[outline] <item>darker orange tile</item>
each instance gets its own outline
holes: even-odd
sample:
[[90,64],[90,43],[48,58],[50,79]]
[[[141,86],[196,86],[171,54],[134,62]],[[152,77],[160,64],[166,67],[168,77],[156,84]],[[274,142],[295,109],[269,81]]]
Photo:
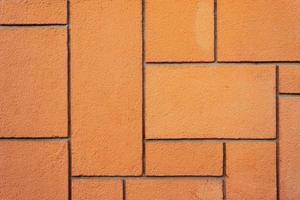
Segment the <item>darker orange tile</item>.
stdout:
[[279,91],[282,93],[300,93],[300,65],[284,65],[279,67]]
[[0,24],[65,24],[67,20],[67,0],[29,0],[31,1],[23,0],[4,0],[0,2],[1,6],[0,19]]
[[180,0],[166,0],[162,1],[158,0],[152,0],[145,3],[146,9],[146,15],[145,19],[146,25],[146,59],[148,62],[179,61],[214,61],[214,0],[192,0],[188,1]]
[[172,179],[140,180],[130,180],[126,181],[126,199],[129,200],[161,200],[165,199],[180,200],[197,200],[201,199],[210,200],[223,200],[222,187],[222,180],[200,180],[194,179],[192,180],[184,178],[185,179]]
[[227,144],[227,151],[226,155],[227,161],[226,194],[226,200],[235,200],[239,199],[248,200],[261,199],[272,200],[276,200],[276,143],[260,142],[257,143],[251,143]]
[[28,199],[33,200],[68,200],[68,177],[67,144],[63,142],[43,142],[37,141],[33,142],[15,141],[0,141],[0,200],[7,200]]
[[254,138],[275,138],[275,67],[271,66],[244,66],[234,67],[230,66],[208,67],[187,66],[173,67],[164,66],[146,67],[146,138]]
[[125,1],[121,0],[111,1],[104,1],[94,0],[88,1],[74,0],[71,9],[72,17],[71,41],[72,53],[72,120],[73,132],[72,137],[73,175],[140,175],[142,167],[142,69],[141,11],[142,7],[141,1]]
[[221,176],[223,171],[223,157],[222,144],[182,143],[165,143],[146,143],[146,174],[153,176],[170,176],[174,175],[178,176],[191,175],[214,176]]
[[23,29],[19,28],[9,28],[7,29],[0,29],[0,46],[2,47],[0,51],[0,80],[1,94],[3,98],[0,99],[1,114],[0,121],[0,137],[62,137],[67,136],[67,43],[66,29],[38,28],[27,28]]
[[222,0],[218,2],[217,28],[218,26],[218,60],[221,61],[300,61],[300,40],[299,36],[300,28],[299,24],[300,18],[300,1],[288,0],[284,1],[278,0],[269,1],[263,0],[258,0],[254,2],[251,0],[235,1],[237,0]]
[[90,179],[73,179],[72,184],[72,200],[102,200],[123,200],[123,197],[122,180],[100,180],[94,179],[96,180]]
[[299,188],[300,182],[300,175],[299,171],[300,167],[300,130],[300,125],[299,121],[300,117],[300,97],[291,98],[293,97],[288,97],[286,98],[280,98],[279,105],[280,105],[279,110],[280,111],[279,116],[280,121],[279,126],[279,140],[280,176],[280,199],[287,200],[294,200],[300,198],[300,192]]

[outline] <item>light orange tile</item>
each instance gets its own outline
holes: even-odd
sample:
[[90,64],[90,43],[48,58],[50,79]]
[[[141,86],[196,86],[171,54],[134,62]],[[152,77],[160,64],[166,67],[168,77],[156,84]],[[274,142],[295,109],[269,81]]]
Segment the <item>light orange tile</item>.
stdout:
[[227,161],[226,195],[226,200],[235,200],[239,199],[248,200],[261,199],[276,200],[276,143],[258,142],[260,143],[251,143],[229,144],[228,143],[226,147],[227,151],[226,155]]
[[72,184],[72,200],[102,200],[122,200],[123,198],[122,180],[107,180],[87,179],[73,179]]
[[126,1],[120,0],[112,1],[108,0],[102,1],[94,0],[88,1],[74,0],[71,7],[72,27],[71,31],[72,65],[72,120],[73,132],[72,137],[73,175],[140,175],[142,167],[142,72],[141,8],[141,1]]
[[162,66],[146,67],[146,98],[145,102],[146,110],[146,138],[275,138],[275,67],[271,66],[262,66],[258,67],[244,66],[234,67],[230,66],[208,67],[186,66],[174,67]]
[[6,29],[0,29],[0,84],[1,92],[0,107],[1,111],[0,124],[0,137],[63,137],[67,136],[67,128],[68,124],[67,120],[67,35],[65,29],[37,28],[31,28],[19,29],[10,28]]
[[214,0],[192,0],[188,1],[180,0],[166,0],[162,1],[158,0],[152,0],[145,3],[146,9],[145,23],[146,23],[145,31],[146,43],[146,60],[149,62],[158,62],[171,61],[175,62],[184,61],[214,61]]
[[279,67],[279,91],[282,93],[300,93],[300,65],[283,65]]
[[68,172],[67,149],[67,144],[63,142],[43,142],[37,141],[33,142],[17,141],[0,141],[0,199],[5,200],[27,199],[34,200],[68,200]]
[[235,1],[237,0],[222,0],[218,2],[217,26],[218,28],[217,38],[218,36],[218,60],[221,61],[300,61],[300,40],[299,36],[300,28],[299,24],[300,18],[300,1],[290,0],[283,1],[281,0],[258,0],[254,2],[251,0]]
[[300,183],[300,175],[299,171],[300,167],[300,130],[300,122],[299,124],[300,116],[300,98],[293,98],[280,98],[279,105],[279,117],[280,121],[279,126],[279,152],[280,164],[279,162],[280,170],[280,185],[280,199],[287,200],[294,200],[300,197],[300,191],[299,187]]
[[223,200],[222,187],[222,180],[200,180],[192,179],[194,180],[184,179],[158,179],[156,180],[130,180],[126,181],[126,199],[129,200],[163,200],[167,199],[178,200],[197,200],[201,199],[210,200]]
[[173,176],[171,175],[180,176],[190,175],[215,176],[222,176],[223,170],[223,148],[222,144],[180,143],[165,143],[146,143],[146,174],[152,176]]
[[66,24],[67,20],[67,0],[29,0],[31,1],[25,0],[0,0],[1,7],[0,18],[0,24]]

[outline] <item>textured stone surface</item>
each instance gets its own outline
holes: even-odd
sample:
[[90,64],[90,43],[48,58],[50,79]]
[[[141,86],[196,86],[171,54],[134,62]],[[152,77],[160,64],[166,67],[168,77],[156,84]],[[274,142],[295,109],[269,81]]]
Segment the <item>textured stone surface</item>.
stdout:
[[275,135],[275,68],[271,66],[252,67],[248,66],[234,67],[230,66],[214,68],[215,67],[201,67],[193,66],[169,67],[160,65],[146,68],[146,137],[149,138],[273,138]]
[[205,180],[203,179],[199,180],[195,179],[191,180],[183,178],[185,179],[168,179],[146,180],[130,180],[126,181],[126,196],[127,200],[163,200],[171,199],[174,200],[197,200],[201,199],[210,200],[223,200],[222,187],[222,180]]
[[300,40],[299,36],[300,28],[299,24],[300,18],[300,1],[290,0],[283,1],[281,0],[256,0],[255,3],[251,0],[245,0],[241,1],[233,0],[222,0],[218,2],[218,55],[218,60],[223,61],[300,61]]
[[300,65],[280,65],[279,70],[279,91],[282,93],[300,93]]
[[63,142],[42,142],[38,141],[34,142],[16,141],[0,141],[0,199],[7,200],[27,199],[34,200],[68,200],[68,176],[67,145]]
[[2,98],[0,98],[0,137],[62,137],[67,136],[67,38],[65,29],[35,28],[17,29],[0,29],[0,85]]
[[223,157],[222,144],[180,143],[146,143],[146,175],[161,176],[179,175],[183,176],[186,175],[221,176],[223,169]]
[[125,1],[121,0],[113,1],[100,1],[96,0],[88,1],[74,0],[71,7],[72,27],[71,33],[72,59],[72,122],[73,128],[72,143],[73,175],[140,175],[142,167],[142,79],[141,28],[141,1]]
[[146,60],[154,62],[173,61],[214,61],[214,0],[189,0],[189,2],[182,0],[163,0],[165,1],[156,0],[146,1],[146,15],[145,19],[146,25]]
[[280,195],[281,199],[286,200],[295,200],[299,198],[300,194],[300,187],[299,189],[300,181],[300,175],[299,171],[300,167],[300,123],[299,124],[300,116],[300,97],[294,98],[280,98],[280,109],[279,107],[280,115],[279,131],[280,135],[279,145],[280,169]]
[[274,143],[260,142],[262,143],[255,143],[227,144],[226,148],[227,150],[227,167],[226,192],[226,196],[227,200],[234,200],[241,199],[246,200],[261,199],[276,200],[276,144]]
[[92,180],[86,179],[74,179],[72,182],[72,200],[103,200],[122,200],[123,198],[122,184],[122,180],[102,180],[96,179]]
[[0,15],[0,24],[65,24],[67,20],[67,0],[9,0],[1,0],[0,3],[1,10]]

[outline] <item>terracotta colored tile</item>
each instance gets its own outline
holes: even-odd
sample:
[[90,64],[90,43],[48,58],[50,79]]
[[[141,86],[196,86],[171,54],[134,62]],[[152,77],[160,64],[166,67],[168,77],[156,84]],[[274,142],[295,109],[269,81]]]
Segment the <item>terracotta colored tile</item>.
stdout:
[[178,67],[156,66],[146,68],[146,137],[149,138],[271,138],[275,137],[275,68],[270,66],[250,67],[251,66],[235,67]]
[[237,0],[223,0],[218,2],[218,52],[218,60],[223,61],[293,61],[300,60],[300,40],[299,36],[300,28],[299,24],[300,18],[300,1],[290,0],[283,1],[279,0],[268,1],[264,0],[257,0],[254,4],[252,0],[235,1]]
[[205,175],[221,176],[223,172],[223,150],[222,152],[223,147],[222,144],[184,143],[146,143],[146,174],[154,176],[191,175],[200,175],[207,176]]
[[276,200],[276,144],[274,143],[261,142],[255,143],[227,144],[227,170],[226,189],[227,195],[226,193],[227,200],[238,200],[236,199],[251,200],[257,199]]
[[292,66],[290,65],[288,66],[280,66],[279,69],[279,91],[282,93],[300,93],[300,65],[295,66],[297,65]]
[[0,18],[0,24],[65,24],[67,20],[67,0],[29,0],[31,1],[25,0],[0,0],[1,7]]
[[280,136],[279,151],[280,159],[280,193],[281,199],[286,200],[297,200],[300,196],[300,187],[299,189],[300,181],[300,175],[299,171],[300,167],[300,156],[300,125],[299,121],[300,117],[300,98],[281,98],[279,112],[280,110],[280,132],[279,130]]
[[123,198],[122,180],[89,180],[85,179],[77,180],[76,179],[72,181],[72,199],[75,200],[95,200],[99,199],[108,200],[122,200]]
[[25,199],[36,200],[68,200],[68,175],[67,152],[67,144],[62,142],[35,142],[13,141],[8,142],[3,140],[0,144],[0,199],[7,200]]
[[95,0],[87,1],[76,0],[71,2],[72,24],[71,38],[72,54],[72,120],[73,132],[72,139],[73,171],[74,175],[140,175],[142,159],[142,80],[141,25],[141,1],[126,1],[120,0],[112,1],[108,0],[102,1]]
[[0,104],[1,113],[0,122],[0,137],[60,137],[67,136],[67,60],[66,29],[37,28],[15,29],[0,29],[0,81],[1,95]]
[[169,199],[176,200],[197,200],[201,199],[210,200],[223,200],[222,187],[222,180],[200,180],[192,179],[194,180],[184,179],[159,179],[153,180],[149,180],[130,180],[126,181],[126,199],[129,200],[165,200]]
[[158,61],[160,62],[165,61],[214,61],[214,0],[192,0],[188,1],[180,0],[152,0],[146,2],[146,18],[145,16],[146,24],[146,61]]

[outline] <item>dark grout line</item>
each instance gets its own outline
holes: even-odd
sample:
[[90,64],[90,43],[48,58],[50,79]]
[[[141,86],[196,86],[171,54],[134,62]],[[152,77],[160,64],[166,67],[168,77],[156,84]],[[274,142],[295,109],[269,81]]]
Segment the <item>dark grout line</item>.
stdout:
[[223,200],[226,200],[226,185],[227,169],[227,159],[226,155],[227,157],[226,150],[226,143],[223,143],[223,178],[224,176],[223,185]]
[[77,176],[72,176],[72,179],[129,179],[127,178],[134,179],[153,179],[172,178],[177,178],[181,179],[183,178],[187,178],[198,179],[196,178],[205,179],[222,179],[225,177],[222,175],[183,175],[174,175],[166,176],[168,175],[154,176],[151,175],[147,176],[133,176],[119,175],[103,176],[99,176],[95,175],[91,176],[85,175],[81,175]]
[[300,96],[300,93],[285,93],[281,92],[280,94],[278,91],[278,95],[283,96]]
[[53,23],[51,24],[0,24],[0,26],[9,27],[34,27],[39,26],[46,27],[50,26],[48,27],[55,26],[67,26],[68,24],[69,23],[65,24],[57,23]]
[[279,111],[279,83],[280,85],[279,78],[279,67],[280,66],[276,65],[276,81],[275,79],[276,85],[276,121],[276,136],[277,140],[276,145],[276,190],[277,200],[280,200],[280,175],[279,164],[280,160],[279,155],[279,142],[280,138],[279,131],[279,118],[280,120]]
[[64,142],[69,140],[69,138],[67,137],[2,137],[1,139],[0,137],[0,142],[3,141],[18,141],[22,142],[26,141],[43,142],[43,141],[46,142]]
[[124,179],[122,179],[122,199],[125,200],[126,200],[126,180]]
[[238,141],[245,142],[273,142],[277,140],[277,138],[162,138],[160,139],[145,139],[147,143],[148,142],[154,143],[165,142],[185,142],[183,141],[190,142],[194,141],[205,142],[211,141],[214,142],[234,142]]
[[68,90],[67,91],[67,97],[68,113],[67,118],[68,116],[68,138],[69,136],[68,145],[68,165],[69,163],[68,172],[68,194],[69,200],[72,200],[72,150],[71,146],[72,144],[71,140],[72,136],[72,132],[71,113],[71,46],[70,37],[71,39],[70,30],[70,0],[67,0],[67,25],[68,23],[67,30],[67,64],[67,86]]
[[217,63],[218,61],[218,48],[217,50],[218,44],[217,25],[217,0],[214,0],[214,62]]
[[146,157],[145,142],[145,0],[142,0],[142,40],[142,175],[145,175],[146,166],[145,155]]
[[[211,61],[178,61],[174,62],[170,61],[166,61],[164,62],[146,62],[146,64],[151,66],[160,65],[171,65],[169,66],[176,65],[198,65],[196,64],[207,66],[213,66],[217,67],[229,65],[254,65],[252,66],[258,65],[256,66],[270,64],[280,63],[280,62],[267,61],[261,62],[254,62],[256,61],[250,62],[229,62]],[[290,64],[296,64],[300,63],[300,61],[282,61],[281,63],[287,65]]]

